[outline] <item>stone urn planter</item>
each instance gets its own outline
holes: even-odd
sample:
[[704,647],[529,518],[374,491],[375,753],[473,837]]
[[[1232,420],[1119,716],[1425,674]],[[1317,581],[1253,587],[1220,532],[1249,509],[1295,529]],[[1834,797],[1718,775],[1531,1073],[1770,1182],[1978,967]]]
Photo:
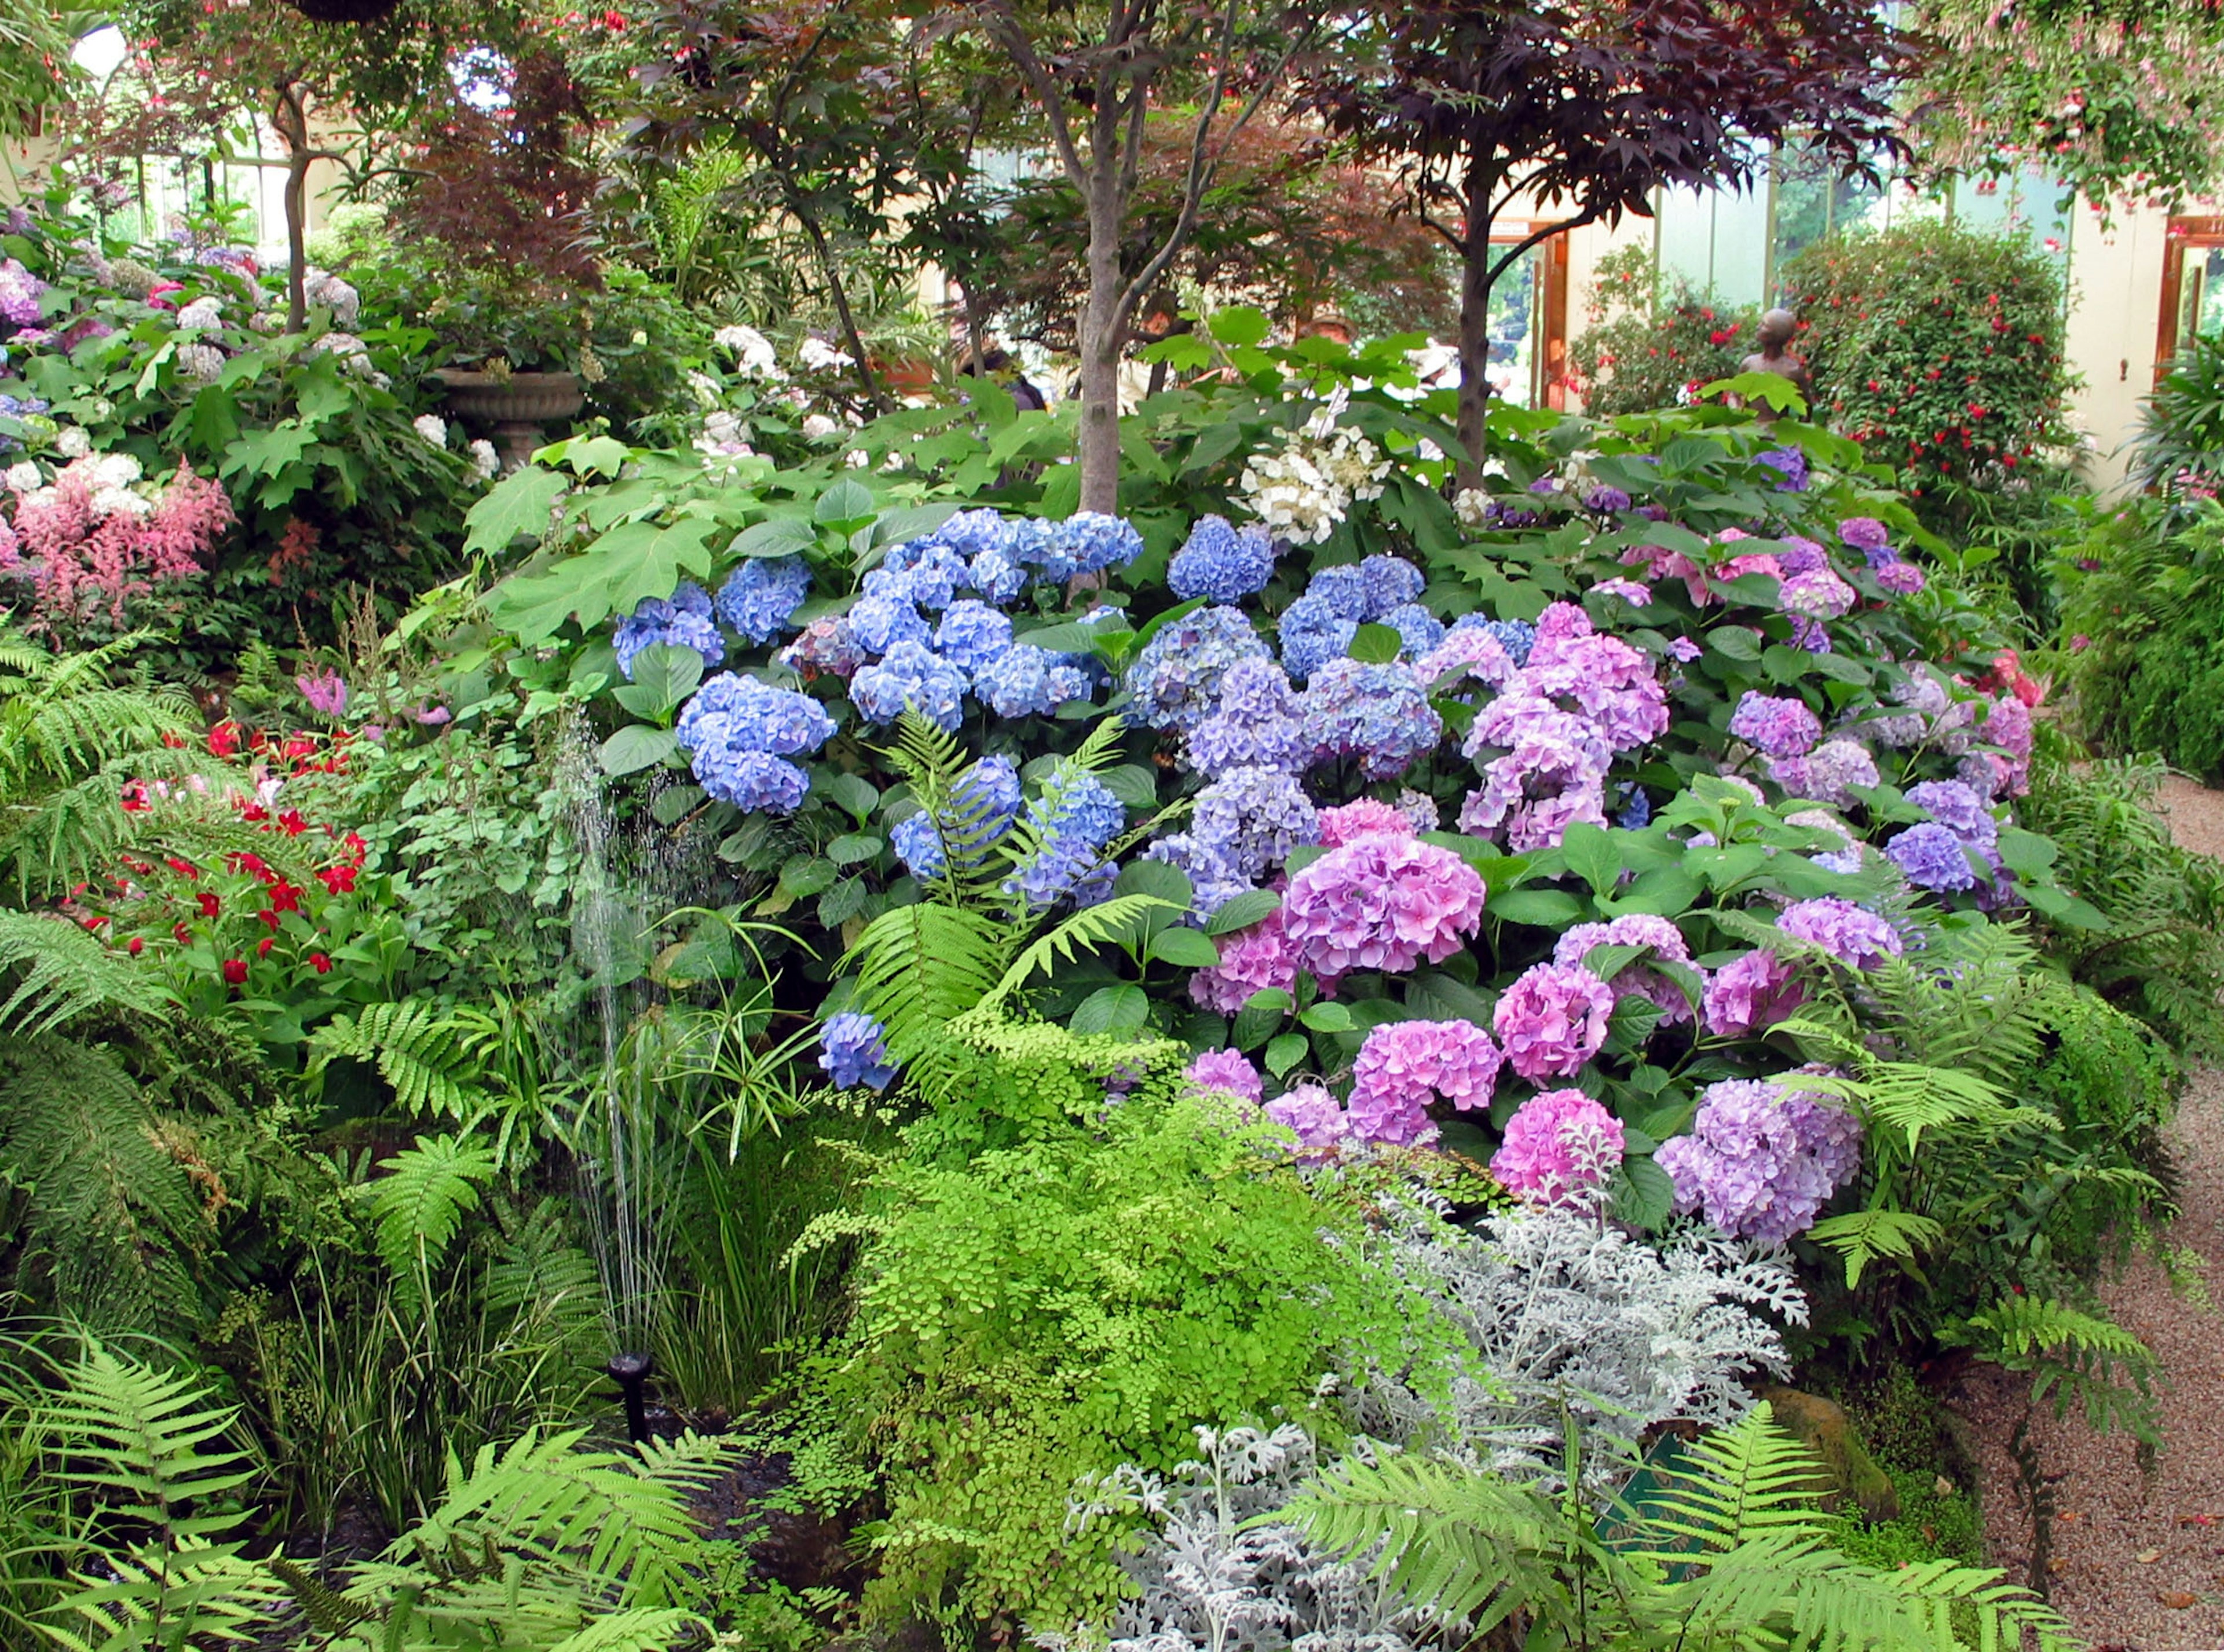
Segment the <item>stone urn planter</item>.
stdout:
[[505,376],[445,368],[435,375],[445,387],[447,404],[460,418],[489,427],[506,468],[521,467],[547,440],[545,426],[576,416],[584,402],[578,376],[568,372],[517,372]]

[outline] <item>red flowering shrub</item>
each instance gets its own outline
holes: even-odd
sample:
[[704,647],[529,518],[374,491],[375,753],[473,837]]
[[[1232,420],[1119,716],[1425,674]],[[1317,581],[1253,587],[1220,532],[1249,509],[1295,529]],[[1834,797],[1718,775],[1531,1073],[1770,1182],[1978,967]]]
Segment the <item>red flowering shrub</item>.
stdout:
[[1796,350],[1809,360],[1821,418],[1861,442],[1870,459],[1892,465],[1919,505],[1966,485],[1996,488],[2031,464],[2042,449],[2064,443],[2063,405],[2071,384],[2063,350],[2063,276],[2057,262],[2017,235],[1989,236],[1944,225],[1918,223],[1879,234],[1839,237],[1809,248],[1789,263],[1784,275],[1803,326]]
[[1585,327],[1570,345],[1569,384],[1582,396],[1586,410],[1598,417],[1677,406],[1688,390],[1740,371],[1743,358],[1756,349],[1757,310],[1712,303],[1679,279],[1655,301],[1659,277],[1653,259],[1643,248],[1630,248],[1602,260],[1586,301]]
[[184,592],[205,579],[212,546],[234,519],[230,501],[219,483],[196,476],[182,461],[172,480],[159,489],[138,484],[140,465],[129,454],[82,456],[59,469],[48,482],[35,462],[21,461],[7,477],[14,501],[13,522],[0,519],[0,581],[28,585],[30,599],[22,607],[26,630],[70,643],[176,612]]

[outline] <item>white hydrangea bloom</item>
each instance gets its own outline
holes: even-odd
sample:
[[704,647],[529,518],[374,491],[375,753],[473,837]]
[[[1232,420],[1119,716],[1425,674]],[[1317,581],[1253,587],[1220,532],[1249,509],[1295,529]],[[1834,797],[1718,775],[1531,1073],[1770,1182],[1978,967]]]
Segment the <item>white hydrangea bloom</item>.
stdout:
[[74,459],[84,457],[91,452],[92,445],[90,434],[81,427],[73,426],[61,429],[56,440],[56,452],[66,459]]
[[855,358],[823,340],[811,337],[804,339],[799,350],[799,359],[805,367],[814,371],[832,371],[855,365]]
[[1370,440],[1349,427],[1324,424],[1317,416],[1304,431],[1281,433],[1279,450],[1266,449],[1254,453],[1241,477],[1236,502],[1279,536],[1298,544],[1320,543],[1328,539],[1355,503],[1380,497],[1391,465]]
[[801,424],[802,434],[807,440],[818,440],[836,434],[841,427],[835,420],[823,414],[812,414],[806,416]]
[[152,513],[153,503],[126,487],[109,486],[96,489],[90,497],[90,509],[97,518],[119,514],[143,517]]
[[702,406],[707,408],[717,408],[724,397],[723,388],[716,380],[699,371],[691,371],[686,376],[686,382],[690,390]]
[[338,325],[344,328],[353,327],[360,315],[360,294],[350,283],[319,269],[312,268],[305,274],[304,295],[307,304],[324,306],[330,308]]
[[141,479],[143,473],[140,461],[130,453],[118,452],[102,455],[93,465],[94,484],[96,488],[123,488]]
[[375,374],[367,348],[361,339],[347,332],[332,331],[310,343],[304,353],[312,358],[325,354],[339,356],[344,370],[353,375],[377,379],[384,376]]
[[175,322],[180,330],[204,331],[215,329],[221,325],[222,304],[220,300],[213,296],[203,296],[186,305],[178,311]]
[[716,345],[733,353],[744,377],[775,383],[784,377],[771,342],[755,328],[737,325],[721,327],[712,335]]
[[203,384],[213,383],[223,371],[225,358],[222,351],[214,345],[196,343],[180,345],[174,357],[181,377],[190,382]]
[[847,468],[863,468],[870,462],[869,454],[862,449],[852,448],[843,454],[843,463]]
[[483,479],[491,479],[500,472],[500,457],[490,440],[480,439],[470,442],[468,453],[473,468]]
[[413,420],[413,427],[420,436],[431,446],[445,448],[447,441],[448,429],[446,421],[438,415],[424,414]]
[[38,465],[28,461],[22,461],[8,468],[4,478],[6,485],[10,491],[19,494],[29,493],[41,488],[45,481]]

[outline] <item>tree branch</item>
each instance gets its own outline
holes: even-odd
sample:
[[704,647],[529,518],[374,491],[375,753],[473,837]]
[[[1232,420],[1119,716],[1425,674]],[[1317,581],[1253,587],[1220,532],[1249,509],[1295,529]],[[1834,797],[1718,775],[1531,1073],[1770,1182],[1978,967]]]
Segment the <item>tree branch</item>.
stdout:
[[1052,77],[1034,50],[1033,43],[1007,4],[995,4],[983,8],[986,30],[1001,44],[1046,115],[1055,149],[1071,181],[1077,190],[1087,194],[1089,170],[1082,161],[1055,79]]

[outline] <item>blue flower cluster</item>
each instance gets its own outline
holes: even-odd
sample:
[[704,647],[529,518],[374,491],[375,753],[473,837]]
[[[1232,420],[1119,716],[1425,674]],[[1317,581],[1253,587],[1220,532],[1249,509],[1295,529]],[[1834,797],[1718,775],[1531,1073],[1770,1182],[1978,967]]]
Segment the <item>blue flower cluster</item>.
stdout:
[[1411,667],[1402,663],[1368,664],[1340,658],[1327,663],[1317,673],[1305,696],[1304,736],[1316,762],[1347,756],[1357,758],[1365,775],[1374,780],[1399,775],[1437,745],[1444,735],[1442,720],[1431,705],[1425,687]]
[[851,680],[849,695],[864,719],[874,724],[893,723],[909,707],[948,731],[955,731],[962,718],[962,700],[969,687],[967,674],[958,667],[932,652],[923,641],[908,637],[895,643],[879,661],[860,668]]
[[923,810],[896,824],[891,834],[892,845],[912,874],[921,878],[940,877],[949,866],[945,841],[964,845],[961,870],[974,870],[988,848],[1008,834],[1021,805],[1021,785],[1017,769],[1008,757],[989,755],[978,760],[962,780],[942,812],[939,828],[934,817]]
[[1535,625],[1525,621],[1490,618],[1477,611],[1457,617],[1449,628],[1450,633],[1477,629],[1497,640],[1517,668],[1526,665],[1536,639]]
[[1204,597],[1216,604],[1229,604],[1265,589],[1275,566],[1273,544],[1265,528],[1254,524],[1237,531],[1222,516],[1210,514],[1197,520],[1182,549],[1173,557],[1167,572],[1167,585],[1184,599]]
[[1193,889],[1192,913],[1207,918],[1233,897],[1254,889],[1297,847],[1320,841],[1319,814],[1295,775],[1267,768],[1234,768],[1198,792],[1188,830],[1157,839],[1146,858],[1176,865],[1190,877]]
[[1214,712],[1222,675],[1241,661],[1273,657],[1246,615],[1232,606],[1216,605],[1201,609],[1161,627],[1129,664],[1125,676],[1134,718],[1154,728],[1188,730]]
[[799,555],[778,558],[749,558],[733,571],[717,595],[717,613],[728,627],[753,643],[763,644],[791,627],[792,616],[810,593],[812,580],[808,566]]
[[1440,643],[1447,628],[1418,603],[1406,603],[1391,610],[1379,622],[1398,631],[1401,641],[1401,655],[1416,660]]
[[806,694],[773,687],[754,678],[725,672],[707,680],[681,711],[675,731],[679,745],[691,752],[692,770],[707,794],[745,810],[788,813],[799,807],[809,788],[809,776],[787,757],[817,751],[834,733],[836,725],[822,706]]
[[1263,654],[1229,665],[1220,677],[1216,706],[1211,713],[1189,729],[1186,744],[1190,767],[1214,779],[1236,768],[1267,768],[1294,772],[1305,768],[1308,756],[1300,702],[1283,669],[1269,656]]
[[1041,794],[1029,803],[1025,814],[1039,839],[1037,847],[1004,886],[1006,893],[1020,895],[1030,908],[1040,909],[1070,898],[1077,907],[1096,904],[1109,893],[1117,871],[1103,851],[1125,826],[1126,809],[1117,798],[1092,775],[1062,765]]
[[702,587],[690,581],[682,581],[671,598],[644,598],[631,615],[619,620],[612,640],[622,674],[630,681],[635,660],[641,651],[653,645],[666,644],[692,648],[700,654],[706,668],[722,662],[725,646],[712,617],[712,600]]
[[1419,570],[1401,559],[1377,554],[1357,564],[1317,569],[1309,581],[1306,592],[1285,611],[1279,623],[1282,662],[1292,681],[1305,682],[1327,661],[1344,655],[1360,623],[1387,623],[1393,613],[1416,604],[1426,581]]
[[1970,858],[1973,854],[1997,878],[2003,870],[1997,847],[1999,824],[1982,796],[1960,781],[1929,781],[1907,788],[1906,800],[1931,818],[1895,834],[1885,845],[1885,853],[1912,883],[1939,893],[1974,889],[1981,879]]
[[900,1068],[888,1060],[884,1029],[878,1021],[861,1012],[847,1011],[833,1016],[822,1026],[820,1064],[838,1088],[865,1086],[881,1091],[894,1079]]

